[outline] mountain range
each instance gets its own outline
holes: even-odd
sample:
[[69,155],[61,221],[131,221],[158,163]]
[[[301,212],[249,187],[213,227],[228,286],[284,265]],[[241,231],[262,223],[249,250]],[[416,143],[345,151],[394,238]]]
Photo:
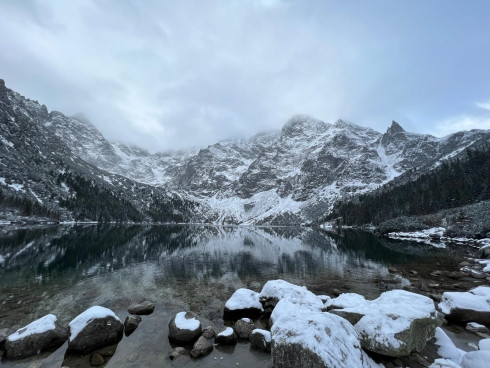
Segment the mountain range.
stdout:
[[340,120],[332,124],[307,116],[294,116],[278,131],[258,134],[250,138],[222,141],[201,149],[152,153],[142,148],[109,141],[81,114],[70,117],[55,111],[48,112],[47,107],[7,88],[4,81],[0,79],[0,187],[4,203],[0,205],[1,220],[8,221],[37,208],[39,213],[65,221],[202,222],[225,224],[269,224],[274,225],[316,223],[330,213],[335,203],[360,194],[371,192],[408,175],[420,175],[435,169],[445,160],[457,158],[465,149],[490,141],[490,131],[476,130],[459,132],[442,138],[407,132],[396,121],[383,133]]

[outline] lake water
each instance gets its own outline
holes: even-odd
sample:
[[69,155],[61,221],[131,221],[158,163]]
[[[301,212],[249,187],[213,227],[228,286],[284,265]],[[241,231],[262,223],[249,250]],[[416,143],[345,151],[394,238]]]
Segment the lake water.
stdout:
[[[378,280],[384,280],[384,287],[399,288],[406,284],[407,280],[389,273],[388,267],[433,267],[434,263],[447,262],[452,258],[447,251],[415,243],[387,240],[368,233],[353,230],[334,233],[299,227],[230,227],[169,225],[161,226],[59,226],[41,229],[15,230],[4,228],[0,236],[0,328],[18,328],[48,313],[55,313],[60,320],[66,323],[91,305],[100,305],[113,309],[123,321],[126,316],[126,309],[130,304],[148,299],[156,303],[155,313],[143,318],[143,322],[133,335],[122,340],[106,367],[135,366],[159,367],[166,366],[228,366],[240,363],[244,366],[269,367],[271,362],[267,354],[249,351],[249,344],[240,344],[234,348],[222,350],[215,349],[210,355],[197,361],[171,362],[167,356],[171,349],[167,337],[169,320],[177,311],[190,310],[197,314],[205,326],[210,325],[218,329],[223,327],[222,313],[225,302],[237,288],[246,287],[259,291],[266,281],[280,278],[306,287],[317,294],[332,294],[332,288],[359,293],[369,298],[377,297],[381,292]],[[43,355],[44,367],[61,367],[64,351],[63,347],[50,356]],[[28,367],[31,363],[40,361],[40,357],[17,362],[0,362],[4,367]],[[87,366],[85,361],[65,361],[65,365],[72,367]]]

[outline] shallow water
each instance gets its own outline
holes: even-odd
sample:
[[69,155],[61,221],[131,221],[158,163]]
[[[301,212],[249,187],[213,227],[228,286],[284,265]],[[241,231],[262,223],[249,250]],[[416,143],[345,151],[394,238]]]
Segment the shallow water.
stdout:
[[[248,344],[239,344],[232,352],[215,350],[207,357],[194,361],[171,362],[167,356],[171,349],[167,337],[169,320],[178,311],[191,310],[201,317],[204,326],[211,325],[218,329],[223,327],[222,312],[225,302],[237,288],[246,287],[259,291],[267,280],[280,278],[299,285],[304,285],[317,294],[332,294],[332,288],[359,293],[369,298],[378,297],[380,290],[375,281],[384,279],[390,287],[401,287],[408,281],[388,272],[389,266],[404,267],[423,263],[430,267],[436,262],[448,259],[448,251],[417,244],[378,238],[368,233],[353,231],[338,233],[328,233],[310,228],[292,227],[225,227],[203,226],[95,226],[59,226],[41,229],[3,231],[0,237],[0,328],[18,328],[48,313],[55,313],[60,320],[66,323],[91,305],[101,305],[113,309],[123,320],[127,314],[126,309],[131,303],[147,299],[156,303],[156,313],[143,318],[143,322],[133,335],[123,339],[107,366],[183,366],[227,366],[239,364],[247,366],[265,367],[270,365],[269,355],[258,352],[251,352]],[[44,367],[60,367],[64,352],[64,347],[44,359]],[[18,362],[1,362],[3,366],[28,367],[37,358]],[[71,367],[87,364],[69,362]]]

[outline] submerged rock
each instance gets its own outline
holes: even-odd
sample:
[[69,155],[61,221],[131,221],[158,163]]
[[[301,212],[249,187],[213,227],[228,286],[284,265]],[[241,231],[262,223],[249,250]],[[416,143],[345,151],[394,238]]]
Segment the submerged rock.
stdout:
[[189,355],[189,351],[183,347],[176,347],[170,352],[169,357],[172,360],[176,360]]
[[464,322],[475,322],[485,324],[485,325],[490,324],[490,287],[486,286],[480,286],[467,292],[445,292],[442,297],[442,301],[438,306],[448,319]]
[[154,303],[153,303],[149,301],[144,301],[144,302],[134,305],[133,305],[128,308],[128,312],[131,314],[140,315],[148,315],[154,312],[155,307]]
[[100,347],[118,343],[122,339],[124,327],[119,318],[109,309],[99,306],[95,306],[88,309],[71,321],[69,325],[70,331],[70,335],[67,353],[78,353],[85,354],[94,350]]
[[435,335],[435,329],[442,324],[442,315],[436,311],[433,301],[429,298],[421,295],[402,290],[392,290],[384,293],[377,299],[358,304],[353,307],[336,310],[331,310],[331,312],[347,319],[352,323],[359,336],[363,348],[382,355],[397,357],[409,355],[412,351],[421,351],[429,340]]
[[238,338],[234,331],[232,327],[228,327],[223,331],[221,332],[216,335],[215,342],[222,345],[234,345],[238,342]]
[[169,340],[179,343],[190,344],[194,342],[198,339],[202,332],[202,327],[201,322],[197,319],[193,313],[189,312],[179,312],[173,317],[169,323]]
[[467,323],[465,328],[466,330],[467,331],[475,333],[480,333],[487,334],[490,332],[488,328],[486,326],[479,324],[475,322],[470,322],[468,323]]
[[20,329],[6,338],[4,347],[8,359],[19,359],[38,354],[44,351],[53,350],[61,346],[68,338],[68,330],[59,324],[56,315],[49,314]]
[[193,348],[190,353],[191,357],[193,358],[197,358],[204,355],[209,354],[213,349],[213,340],[207,338],[203,336],[200,336],[193,346]]
[[228,300],[225,305],[224,312],[224,320],[237,320],[244,317],[253,318],[258,318],[260,314],[264,309],[259,299],[259,293],[248,289],[242,288],[235,291],[233,295]]

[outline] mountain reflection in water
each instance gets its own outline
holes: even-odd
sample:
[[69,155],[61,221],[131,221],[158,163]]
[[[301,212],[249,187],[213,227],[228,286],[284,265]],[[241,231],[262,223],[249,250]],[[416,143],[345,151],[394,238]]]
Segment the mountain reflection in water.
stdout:
[[[135,300],[150,299],[192,309],[210,319],[219,318],[225,301],[239,286],[259,290],[266,280],[280,278],[302,285],[319,294],[329,294],[332,288],[340,287],[371,297],[380,293],[372,279],[389,277],[387,266],[409,262],[434,255],[438,249],[381,239],[369,233],[357,231],[344,231],[340,233],[328,233],[310,228],[296,227],[224,227],[188,225],[142,226],[59,226],[42,229],[4,231],[0,236],[0,302],[2,309],[0,328],[26,323],[47,313],[54,312],[63,320],[69,320],[85,308],[95,304],[122,309]],[[400,287],[402,279],[394,280]]]

